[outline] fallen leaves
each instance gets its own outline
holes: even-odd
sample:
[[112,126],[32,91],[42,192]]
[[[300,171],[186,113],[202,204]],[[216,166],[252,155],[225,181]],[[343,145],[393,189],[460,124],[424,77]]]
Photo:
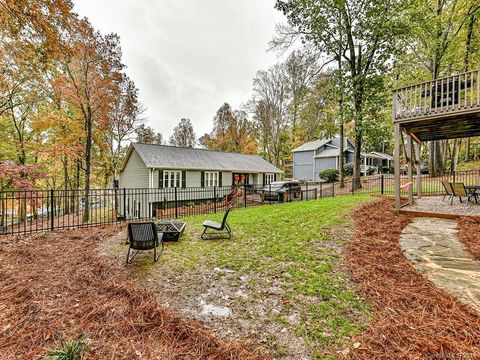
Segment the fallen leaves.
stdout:
[[228,343],[218,339],[214,334],[195,321],[185,319],[159,302],[155,294],[128,280],[120,270],[106,262],[98,253],[97,244],[119,231],[113,226],[102,228],[70,230],[48,235],[39,234],[24,238],[2,238],[0,246],[0,324],[0,346],[3,358],[38,358],[46,355],[47,349],[57,346],[61,340],[77,339],[85,334],[92,342],[91,358],[106,358],[217,359],[262,359],[266,357],[252,354],[238,343]]
[[437,288],[418,273],[404,256],[398,242],[401,231],[410,221],[409,217],[394,213],[392,199],[385,198],[377,202],[367,204],[355,213],[355,235],[347,246],[345,254],[350,274],[357,284],[357,289],[374,306],[373,317],[367,328],[353,338],[351,348],[339,352],[342,357],[357,359],[395,359],[402,358],[413,359],[439,357],[444,358],[453,354],[471,354],[471,358],[480,358],[480,315],[469,307],[457,301],[447,293]]

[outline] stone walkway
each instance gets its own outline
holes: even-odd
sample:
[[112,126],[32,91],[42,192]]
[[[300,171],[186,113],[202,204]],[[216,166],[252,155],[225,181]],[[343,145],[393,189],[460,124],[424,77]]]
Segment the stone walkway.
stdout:
[[406,257],[413,262],[417,270],[425,276],[433,283],[465,303],[470,305],[480,312],[480,263],[472,259],[457,238],[457,222],[452,220],[425,218],[415,218],[403,231],[400,238],[400,244]]

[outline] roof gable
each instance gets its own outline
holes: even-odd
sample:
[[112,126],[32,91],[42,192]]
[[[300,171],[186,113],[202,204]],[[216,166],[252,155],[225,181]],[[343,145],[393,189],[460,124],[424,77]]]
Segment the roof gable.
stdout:
[[[308,142],[292,150],[292,152],[313,151],[315,151],[322,147],[326,145],[338,148],[339,144],[338,137],[333,137],[335,138],[325,139],[321,139]],[[349,138],[345,137],[344,138],[344,148],[348,150],[349,147],[353,149],[354,147],[353,143],[351,142]]]

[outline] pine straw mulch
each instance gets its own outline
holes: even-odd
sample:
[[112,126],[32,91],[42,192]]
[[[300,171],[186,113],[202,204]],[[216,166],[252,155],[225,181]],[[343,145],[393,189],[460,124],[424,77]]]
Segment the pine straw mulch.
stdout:
[[373,306],[372,318],[368,326],[353,339],[351,348],[342,352],[346,357],[357,359],[443,359],[449,358],[462,359],[480,359],[480,315],[468,306],[461,303],[445,292],[437,288],[418,273],[404,256],[398,242],[401,231],[411,220],[408,216],[395,214],[393,210],[393,200],[385,199],[376,202],[368,203],[355,213],[355,234],[346,249],[345,255],[349,270],[359,290]]
[[239,344],[229,344],[218,339],[198,322],[181,318],[178,314],[160,304],[153,292],[142,288],[127,279],[119,270],[108,264],[98,254],[97,246],[98,242],[117,233],[119,228],[111,226],[102,228],[83,229],[23,237],[0,238],[0,346],[2,359],[43,358],[50,348],[56,348],[61,340],[79,339],[82,335],[92,340],[92,348],[89,358],[113,359],[260,359],[265,357],[253,354]]
[[458,219],[458,233],[459,239],[465,246],[467,250],[472,256],[476,260],[480,260],[480,217],[462,217]]

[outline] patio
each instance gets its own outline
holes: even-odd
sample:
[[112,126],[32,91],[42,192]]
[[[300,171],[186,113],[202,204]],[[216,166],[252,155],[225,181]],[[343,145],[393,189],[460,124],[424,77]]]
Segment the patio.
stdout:
[[414,199],[413,205],[404,206],[401,210],[402,213],[413,213],[418,214],[423,212],[426,216],[448,218],[456,218],[460,216],[480,216],[480,204],[473,203],[466,206],[465,203],[459,203],[458,198],[454,200],[452,205],[447,197],[443,202],[443,196],[425,196],[423,197]]

